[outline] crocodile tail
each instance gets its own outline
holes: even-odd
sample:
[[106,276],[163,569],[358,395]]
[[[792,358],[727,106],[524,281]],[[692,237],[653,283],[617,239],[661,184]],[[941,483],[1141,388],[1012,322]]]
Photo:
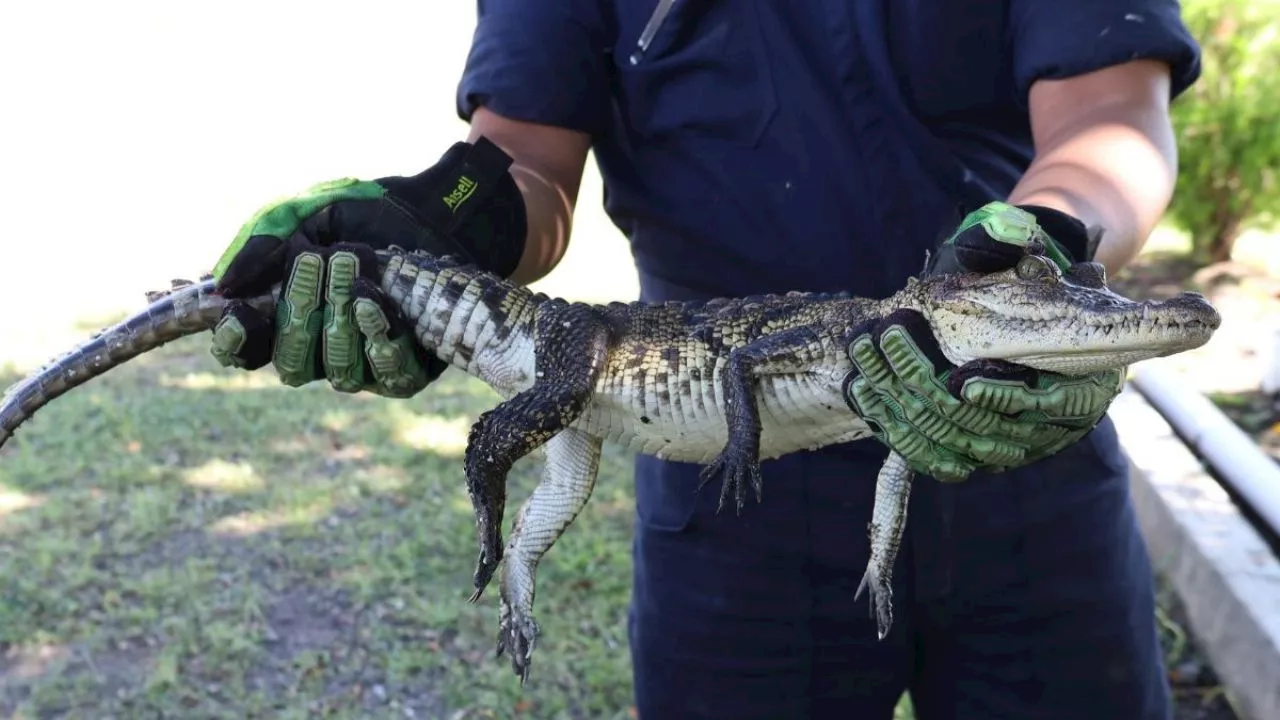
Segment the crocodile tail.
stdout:
[[[440,258],[394,249],[378,252],[384,291],[418,287],[402,306],[422,300],[417,314],[408,317],[419,326],[415,331],[428,349],[439,349],[441,358],[476,375],[472,361],[479,351],[504,346],[525,336],[512,333],[537,303],[545,298],[449,257]],[[100,332],[9,388],[0,399],[0,446],[7,442],[18,428],[49,402],[134,358],[180,338],[213,329],[230,300],[216,294],[212,278],[197,283],[177,282],[173,290],[150,294],[148,307]],[[274,313],[279,288],[242,301],[265,314]],[[406,276],[413,280],[406,286]]]
[[[149,295],[150,303],[141,311],[102,331],[10,387],[0,399],[0,446],[7,442],[21,425],[52,400],[134,358],[179,338],[209,330],[216,324],[229,300],[214,293],[214,281],[207,279],[197,283],[175,281],[175,289]],[[269,309],[275,305],[275,293],[267,293],[245,301],[258,309]]]
[[384,269],[381,289],[411,326],[418,343],[441,360],[502,390],[523,379],[525,361],[532,362],[533,330],[537,307],[550,298],[452,257],[439,257],[418,253],[390,256]]

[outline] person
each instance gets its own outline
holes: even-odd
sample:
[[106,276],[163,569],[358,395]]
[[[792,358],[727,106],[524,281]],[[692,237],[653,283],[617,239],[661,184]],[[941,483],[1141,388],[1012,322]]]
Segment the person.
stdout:
[[[233,306],[213,333],[212,352],[226,365],[252,369],[271,363],[290,386],[325,378],[338,390],[409,398],[430,385],[444,366],[412,343],[370,275],[367,248],[392,244],[457,255],[521,284],[550,273],[564,253],[587,153],[593,151],[605,185],[605,210],[630,242],[643,301],[684,300],[801,290],[885,297],[923,269],[991,271],[1009,265],[1030,234],[1043,233],[1068,262],[1095,261],[1114,274],[1135,256],[1170,201],[1177,165],[1168,104],[1199,77],[1199,47],[1183,25],[1176,0],[1021,0],[956,3],[537,0],[482,1],[456,104],[471,131],[417,176],[329,182],[262,210],[245,224],[216,267],[221,289],[231,297],[288,279],[277,318]],[[1120,387],[1116,373],[1078,379],[951,367],[920,323],[906,317],[873,326],[851,352],[858,365],[850,407],[878,420],[876,438],[764,462],[764,501],[717,513],[718,492],[696,492],[700,467],[639,456],[635,462],[634,589],[628,621],[636,706],[643,720],[698,718],[889,718],[903,690],[910,692],[917,718],[1166,718],[1172,707],[1155,630],[1152,571],[1127,493],[1128,466],[1106,409]],[[894,583],[895,625],[883,641],[857,587],[864,568],[875,475],[890,446],[942,482],[917,479]],[[958,408],[996,418],[988,432],[964,422]],[[1088,400],[1081,408],[1063,400],[1068,390]]]

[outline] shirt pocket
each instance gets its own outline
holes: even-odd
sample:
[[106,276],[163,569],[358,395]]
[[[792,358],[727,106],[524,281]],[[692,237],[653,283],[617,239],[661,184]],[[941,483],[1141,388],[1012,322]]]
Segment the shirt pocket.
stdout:
[[618,3],[618,39],[613,58],[617,69],[619,109],[634,136],[649,140],[691,137],[714,139],[747,146],[757,144],[776,111],[776,96],[761,25],[758,0],[677,0],[656,29],[649,44],[642,52],[637,45],[660,0]]

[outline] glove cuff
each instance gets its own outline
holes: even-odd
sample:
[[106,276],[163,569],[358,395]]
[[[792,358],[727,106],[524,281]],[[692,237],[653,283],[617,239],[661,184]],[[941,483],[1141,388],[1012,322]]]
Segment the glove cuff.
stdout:
[[419,239],[419,250],[439,254],[463,254],[465,260],[505,278],[514,272],[524,254],[527,232],[527,216],[523,196],[508,170],[514,160],[493,143],[483,136],[474,143],[459,142],[450,147],[435,165],[415,176],[382,178],[376,181],[386,189],[388,199],[410,212],[427,226],[430,235]]
[[1093,261],[1097,248],[1098,236],[1091,234],[1083,222],[1072,216],[1059,210],[1043,206],[1027,204],[1014,206],[1033,215],[1041,229],[1054,241],[1072,264]]

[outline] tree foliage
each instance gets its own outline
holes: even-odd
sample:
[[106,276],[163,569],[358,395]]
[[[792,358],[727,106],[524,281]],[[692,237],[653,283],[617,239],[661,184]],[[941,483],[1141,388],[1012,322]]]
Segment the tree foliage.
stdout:
[[1180,158],[1180,173],[1169,217],[1193,237],[1193,252],[1198,262],[1215,262],[1229,259],[1235,241],[1245,229],[1272,227],[1280,217],[1280,0],[1183,0],[1183,18],[1202,46],[1202,77],[1174,103],[1172,111]]

